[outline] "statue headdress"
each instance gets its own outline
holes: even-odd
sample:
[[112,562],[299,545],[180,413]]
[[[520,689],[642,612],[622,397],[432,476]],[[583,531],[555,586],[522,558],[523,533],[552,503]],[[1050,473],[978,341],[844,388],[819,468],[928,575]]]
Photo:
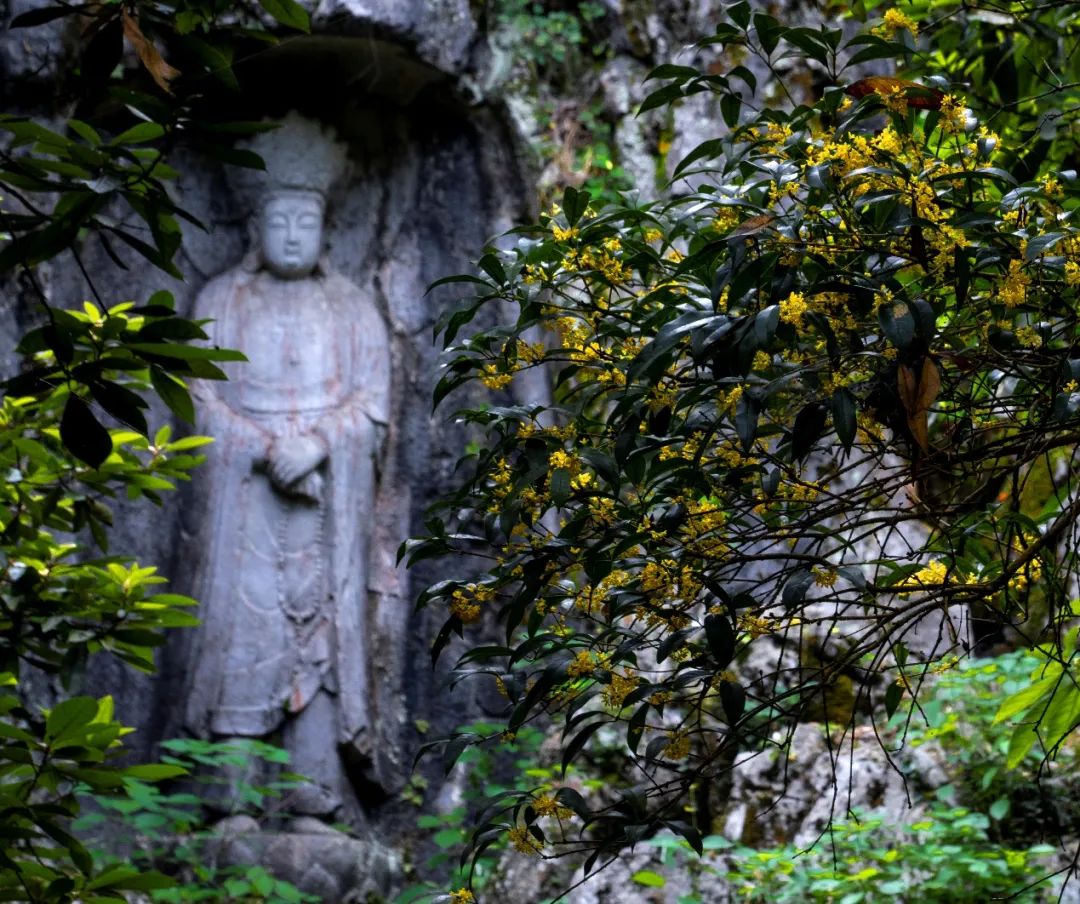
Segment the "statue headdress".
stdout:
[[348,169],[347,147],[337,140],[332,131],[292,110],[281,120],[278,128],[261,133],[243,145],[262,157],[266,167],[264,171],[247,168],[230,168],[229,181],[236,192],[245,197],[253,209],[257,209],[269,194],[283,190],[307,191],[317,193],[326,199],[335,185],[343,179]]

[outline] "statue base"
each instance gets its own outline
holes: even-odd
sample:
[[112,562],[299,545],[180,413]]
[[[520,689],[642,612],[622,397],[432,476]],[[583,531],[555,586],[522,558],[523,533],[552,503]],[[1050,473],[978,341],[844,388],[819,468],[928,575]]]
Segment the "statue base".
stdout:
[[254,820],[232,817],[218,826],[219,839],[209,852],[219,867],[260,865],[279,879],[291,883],[305,893],[317,896],[328,904],[357,904],[375,897],[388,899],[400,873],[400,861],[396,852],[372,840],[353,838],[314,819],[295,820],[291,831],[260,831]]

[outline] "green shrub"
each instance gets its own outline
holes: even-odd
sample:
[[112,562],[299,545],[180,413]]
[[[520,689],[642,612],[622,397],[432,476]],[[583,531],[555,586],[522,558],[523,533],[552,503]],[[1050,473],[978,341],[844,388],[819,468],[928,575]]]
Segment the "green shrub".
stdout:
[[259,865],[218,867],[213,862],[213,847],[221,838],[214,833],[213,822],[223,814],[206,805],[206,797],[195,792],[204,787],[227,786],[233,814],[247,814],[263,820],[285,817],[274,808],[283,793],[298,786],[302,777],[283,771],[274,782],[260,786],[225,777],[222,771],[242,769],[255,760],[284,767],[290,758],[285,750],[257,740],[239,739],[227,742],[212,742],[195,739],[177,739],[164,742],[161,761],[184,771],[189,788],[171,792],[135,778],[127,778],[121,795],[98,795],[83,789],[83,814],[72,827],[81,836],[96,835],[108,838],[108,846],[93,851],[96,862],[105,870],[125,862],[145,871],[160,871],[174,879],[173,886],[151,891],[152,901],[179,904],[191,902],[230,902],[280,904],[300,904],[319,900],[274,877]]

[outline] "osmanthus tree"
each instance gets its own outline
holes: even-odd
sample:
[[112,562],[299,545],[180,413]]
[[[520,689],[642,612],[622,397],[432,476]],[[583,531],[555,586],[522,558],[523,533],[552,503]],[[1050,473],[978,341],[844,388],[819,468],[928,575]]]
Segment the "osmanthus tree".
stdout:
[[[256,13],[263,11],[288,28],[306,27],[308,17],[293,0],[267,0],[255,6],[194,0],[190,2],[59,3],[29,11],[10,22],[11,29],[39,27],[72,16],[83,45],[76,73],[61,89],[80,116],[53,130],[25,116],[0,115],[0,278],[33,296],[40,325],[24,336],[18,349],[27,365],[3,384],[0,399],[0,717],[0,899],[41,902],[126,900],[124,895],[172,884],[166,877],[122,864],[98,865],[70,828],[82,794],[122,793],[126,779],[153,781],[184,772],[173,765],[124,765],[117,761],[127,729],[115,717],[112,699],[60,694],[50,709],[27,697],[26,680],[31,669],[53,676],[66,688],[91,654],[111,654],[136,668],[151,672],[164,629],[193,624],[192,600],[158,590],[165,578],[108,547],[116,498],[156,501],[199,463],[204,437],[172,438],[170,427],[149,424],[150,400],[156,396],[183,420],[194,419],[186,380],[224,378],[216,362],[242,358],[239,352],[187,344],[207,337],[198,323],[178,316],[167,291],[142,299],[101,299],[81,262],[87,242],[99,242],[112,259],[127,267],[115,249],[123,245],[170,276],[181,276],[172,261],[181,241],[178,218],[192,219],[171,200],[166,183],[177,175],[167,163],[173,147],[185,142],[238,163],[261,163],[229,148],[230,136],[264,127],[253,123],[214,123],[201,118],[194,103],[211,78],[233,85],[231,48],[254,37],[272,41]],[[95,299],[53,297],[41,288],[33,267],[59,255],[72,255]],[[141,64],[137,73],[121,66],[125,45]],[[183,73],[165,59],[185,59]]]
[[[1019,720],[1009,758],[1017,762],[1038,742],[1050,757],[1080,717],[1072,658],[1080,515],[1075,448],[1080,435],[1080,235],[1075,171],[1037,172],[1037,162],[1072,159],[1077,149],[1067,128],[1034,149],[1044,108],[1072,117],[1078,6],[1063,3],[1030,15],[1020,4],[928,4],[923,22],[893,9],[868,31],[846,40],[839,29],[790,27],[739,2],[707,43],[730,63],[754,54],[773,72],[814,72],[823,86],[810,104],[757,107],[743,98],[756,86],[749,70],[663,66],[651,75],[662,83],[642,109],[713,91],[728,127],[678,164],[670,200],[599,207],[573,188],[537,224],[514,230],[516,246],[483,254],[478,272],[442,280],[470,290],[442,326],[448,365],[435,401],[476,380],[495,392],[488,403],[459,413],[477,428],[480,449],[462,459],[463,484],[428,521],[428,534],[402,547],[407,560],[473,558],[475,574],[429,587],[419,604],[446,614],[432,651],[437,658],[455,634],[466,638],[455,677],[495,683],[506,698],[505,733],[537,720],[555,727],[564,769],[600,740],[619,751],[622,779],[589,791],[574,782],[500,795],[480,814],[466,859],[506,836],[525,855],[581,857],[587,872],[664,827],[699,849],[708,824],[687,804],[726,782],[738,751],[785,746],[800,715],[844,727],[858,705],[879,725],[930,668],[943,668],[975,640],[961,615],[970,612],[1042,647],[1048,665],[1034,689],[1007,703],[999,717]],[[515,373],[545,367],[555,379],[551,406],[504,404]],[[447,765],[485,736],[461,732],[441,745]],[[849,76],[869,60],[895,61],[901,76]],[[492,306],[517,312],[511,325],[479,328]],[[857,699],[838,707],[833,690],[854,677]]]

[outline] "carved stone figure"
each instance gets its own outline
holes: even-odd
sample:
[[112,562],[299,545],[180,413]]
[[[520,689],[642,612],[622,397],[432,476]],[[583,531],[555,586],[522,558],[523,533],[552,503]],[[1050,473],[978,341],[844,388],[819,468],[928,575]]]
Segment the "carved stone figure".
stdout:
[[240,189],[258,197],[256,251],[241,265],[211,280],[196,299],[194,317],[213,319],[207,328],[214,344],[243,350],[249,360],[228,370],[229,382],[198,381],[198,430],[215,437],[190,510],[192,547],[201,559],[193,580],[203,622],[191,646],[186,722],[200,736],[278,738],[291,753],[291,769],[312,779],[286,802],[290,812],[356,824],[363,819],[355,788],[370,780],[371,751],[368,630],[370,541],[388,413],[391,361],[387,324],[374,302],[320,259],[327,196],[346,165],[346,152],[316,125],[291,113],[281,128],[261,135],[252,145],[268,167],[254,182],[248,173]]

